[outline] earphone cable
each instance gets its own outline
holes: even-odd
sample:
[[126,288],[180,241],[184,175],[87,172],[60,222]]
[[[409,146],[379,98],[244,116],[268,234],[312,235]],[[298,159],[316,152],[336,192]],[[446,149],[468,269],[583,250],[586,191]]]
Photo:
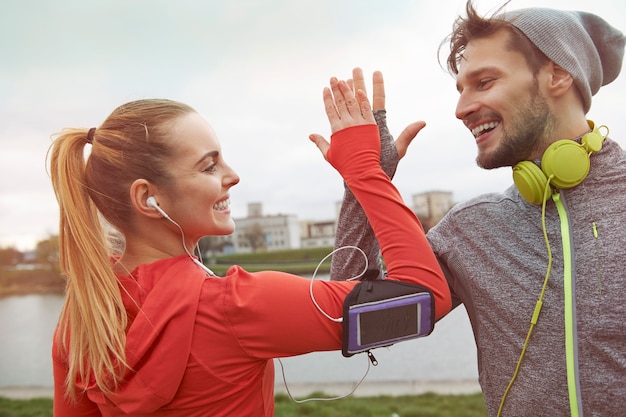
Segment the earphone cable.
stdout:
[[364,257],[365,263],[363,271],[356,276],[346,279],[346,281],[350,281],[358,279],[363,276],[366,272],[369,265],[368,260],[366,255],[362,249],[356,246],[352,246],[348,245],[334,249],[331,253],[327,254],[318,264],[311,278],[310,283],[309,290],[310,296],[312,301],[316,307],[325,317],[334,322],[343,322],[343,317],[335,318],[333,317],[323,310],[316,300],[313,293],[313,283],[320,267],[325,260],[337,252],[344,249],[355,249],[361,253]]
[[327,398],[323,397],[315,397],[298,400],[299,399],[294,398],[288,386],[285,374],[284,366],[280,358],[277,358],[281,368],[281,373],[283,378],[283,382],[287,393],[290,399],[296,403],[300,404],[312,401],[332,401],[342,399],[347,397],[353,394],[365,379],[368,374],[370,370],[370,359],[367,360],[367,368],[365,373],[360,379],[353,387],[351,391],[346,394],[340,396]]
[[[334,318],[324,311],[315,299],[313,292],[313,283],[322,264],[326,259],[340,250],[347,249],[355,249],[361,253],[365,260],[365,265],[363,271],[356,276],[348,279],[345,281],[350,281],[355,280],[363,276],[366,272],[369,265],[367,257],[363,250],[356,246],[342,246],[344,247],[337,248],[323,258],[318,264],[310,280],[309,292],[312,301],[316,307],[325,317],[334,322],[339,323],[343,321],[343,318]],[[284,385],[287,393],[291,400],[297,403],[303,403],[311,401],[329,401],[342,399],[352,395],[365,379],[369,372],[370,368],[370,360],[368,356],[367,368],[364,374],[349,393],[337,397],[323,398],[317,398],[317,397],[300,400],[295,399],[292,395],[288,386],[285,374],[284,366],[280,358],[277,359],[280,365]]]
[[522,350],[512,377],[504,393],[499,406],[497,417],[500,417],[504,406],[505,401],[516,379],[520,369],[522,361],[528,346],[531,335],[536,324],[543,304],[543,300],[551,270],[552,260],[552,254],[546,227],[546,208],[547,196],[550,186],[550,182],[552,178],[551,175],[546,184],[542,205],[542,211],[541,215],[542,229],[547,250],[548,260],[547,269],[541,292],[534,309],[529,329],[523,345]]
[[[181,236],[182,245],[184,250],[190,259],[199,266],[206,271],[209,275],[216,276],[216,274],[199,260],[198,260],[191,254],[186,245],[184,232],[181,226],[169,216],[163,216],[172,223],[179,229]],[[165,212],[160,211],[162,215]]]

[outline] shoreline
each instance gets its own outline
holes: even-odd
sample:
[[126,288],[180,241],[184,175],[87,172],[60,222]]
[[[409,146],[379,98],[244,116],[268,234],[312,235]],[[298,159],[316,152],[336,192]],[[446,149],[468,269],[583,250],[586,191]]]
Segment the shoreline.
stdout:
[[[358,397],[418,395],[430,392],[443,395],[460,395],[481,393],[480,387],[477,380],[416,381],[364,381],[352,395]],[[293,397],[299,398],[321,392],[330,396],[342,396],[348,394],[354,387],[354,382],[332,382],[328,383],[316,382],[314,383],[289,383],[289,391]],[[53,387],[30,386],[18,387],[7,386],[0,388],[0,397],[18,400],[26,400],[36,398],[53,398]],[[275,384],[275,394],[288,394],[283,382]]]

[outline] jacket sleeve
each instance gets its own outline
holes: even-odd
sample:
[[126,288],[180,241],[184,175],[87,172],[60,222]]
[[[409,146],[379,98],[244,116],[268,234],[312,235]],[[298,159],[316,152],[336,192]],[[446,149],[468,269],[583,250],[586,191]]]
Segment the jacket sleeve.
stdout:
[[437,260],[427,240],[423,229],[415,214],[404,203],[400,194],[380,165],[380,148],[378,128],[375,124],[350,127],[335,133],[331,139],[331,146],[327,154],[328,160],[340,173],[365,212],[380,245],[387,268],[388,278],[414,283],[429,288],[434,295],[436,316],[438,319],[451,310],[451,299],[449,287]]
[[[383,277],[382,263],[380,256],[380,247],[370,224],[361,206],[350,189],[345,185],[344,196],[338,219],[334,248],[335,252],[332,258],[330,275],[332,280],[345,280],[356,276],[363,271],[365,261],[362,254],[348,246],[356,246],[364,252],[367,258],[368,268],[379,271],[379,280]],[[393,138],[387,126],[385,110],[375,110],[374,114],[379,130],[381,155],[380,160],[381,166],[390,179],[394,176],[398,162],[398,157]]]
[[67,373],[66,367],[53,357],[53,372],[54,384],[53,413],[54,417],[101,417],[102,415],[96,404],[92,402],[88,399],[86,394],[78,393],[78,399],[72,402],[65,394],[65,380]]

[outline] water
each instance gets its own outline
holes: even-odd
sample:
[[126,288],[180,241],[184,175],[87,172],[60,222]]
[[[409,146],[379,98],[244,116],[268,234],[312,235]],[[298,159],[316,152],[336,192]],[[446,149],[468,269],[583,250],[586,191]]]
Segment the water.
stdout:
[[[0,298],[0,357],[0,387],[21,386],[38,386],[49,387],[53,385],[50,355],[53,332],[64,298],[57,295],[28,295]],[[367,379],[371,381],[416,381],[477,380],[476,350],[468,318],[463,308],[458,308],[436,326],[435,332],[428,337],[400,343],[389,348],[377,349],[373,351],[379,363],[377,367],[371,366]],[[340,352],[324,352],[283,359],[287,381],[296,383],[309,382],[335,382],[354,381],[360,379],[366,371],[368,360],[364,353],[345,359]],[[283,383],[280,368],[277,363],[277,382]]]
[[63,297],[56,295],[29,295],[0,298],[0,332],[3,336],[0,340],[0,386],[52,386],[51,345],[54,330],[63,301]]

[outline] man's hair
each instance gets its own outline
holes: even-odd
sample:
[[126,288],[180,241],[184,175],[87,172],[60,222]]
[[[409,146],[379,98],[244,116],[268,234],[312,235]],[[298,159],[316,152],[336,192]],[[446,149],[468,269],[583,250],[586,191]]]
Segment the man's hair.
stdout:
[[508,30],[509,36],[506,46],[509,50],[520,52],[525,58],[532,72],[536,74],[541,67],[546,64],[549,60],[523,33],[512,24],[498,16],[506,4],[497,9],[492,17],[484,17],[479,15],[471,0],[466,3],[466,17],[460,16],[455,21],[452,32],[442,43],[441,48],[444,44],[449,43],[450,50],[446,62],[448,71],[453,75],[457,75],[465,49],[472,40],[488,37],[501,30]]

